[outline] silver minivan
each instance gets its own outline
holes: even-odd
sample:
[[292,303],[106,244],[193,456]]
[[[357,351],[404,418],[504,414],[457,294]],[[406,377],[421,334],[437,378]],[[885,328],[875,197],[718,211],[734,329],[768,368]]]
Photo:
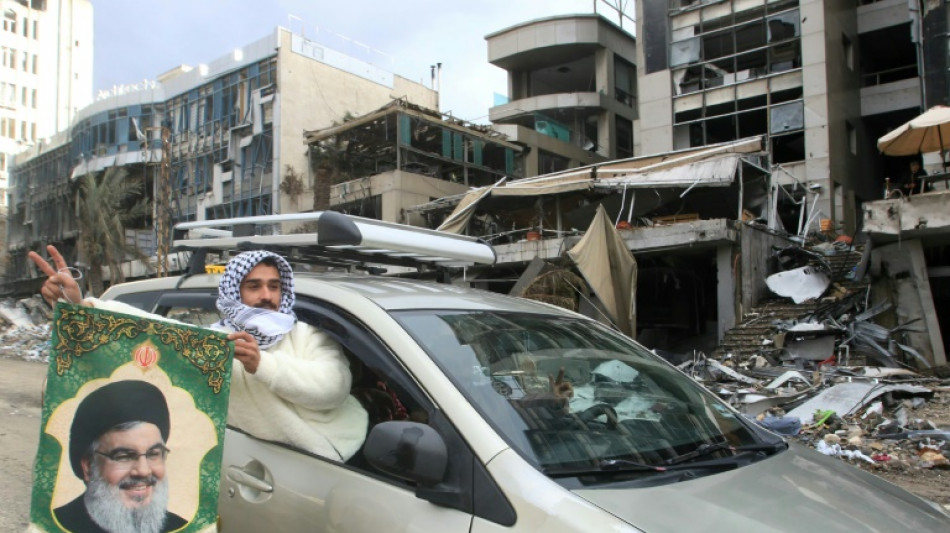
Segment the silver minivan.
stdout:
[[[371,415],[363,450],[344,464],[228,428],[225,442],[219,508],[223,532],[521,532],[848,531],[950,531],[950,518],[943,509],[844,462],[818,454],[760,428],[672,366],[631,339],[591,319],[545,304],[457,286],[371,275],[298,273],[296,316],[328,332],[345,348],[354,373],[354,391]],[[201,274],[179,278],[163,278],[117,285],[103,296],[204,326],[218,319],[214,306],[217,276]],[[555,394],[551,387],[570,382],[572,394]]]

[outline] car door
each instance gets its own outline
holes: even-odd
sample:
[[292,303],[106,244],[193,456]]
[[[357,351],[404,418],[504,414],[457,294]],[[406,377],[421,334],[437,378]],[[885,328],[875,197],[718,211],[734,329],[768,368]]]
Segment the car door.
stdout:
[[[224,447],[219,508],[221,531],[226,532],[294,531],[348,533],[391,531],[413,531],[468,532],[471,526],[473,502],[472,453],[453,453],[446,485],[435,489],[434,494],[447,493],[452,501],[449,505],[436,505],[418,496],[413,484],[375,470],[359,454],[346,463],[310,454],[283,444],[264,441],[229,426]],[[396,391],[406,414],[428,422],[443,433],[449,426],[430,400],[368,328],[332,305],[298,297],[297,315],[299,319],[321,328],[335,338],[351,356],[355,386],[378,386],[382,382],[387,391]],[[456,448],[465,444],[453,434],[447,444]]]

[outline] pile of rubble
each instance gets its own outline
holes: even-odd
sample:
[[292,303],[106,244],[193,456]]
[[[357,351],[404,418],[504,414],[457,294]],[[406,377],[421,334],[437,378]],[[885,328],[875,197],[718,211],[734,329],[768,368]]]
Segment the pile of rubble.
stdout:
[[50,348],[50,329],[51,311],[38,295],[33,297],[19,300],[7,299],[0,301],[0,357],[13,357],[31,361],[48,363]]
[[865,257],[848,242],[837,241],[812,247],[794,246],[774,251],[780,271],[766,281],[774,294],[726,335],[726,341],[709,358],[700,352],[677,366],[761,425],[826,454],[836,456],[897,482],[912,490],[929,475],[940,490],[926,496],[950,505],[950,493],[943,489],[950,471],[950,388],[945,367],[935,368],[907,342],[905,334],[919,326],[908,323],[885,328],[876,320],[891,309],[886,301],[871,303],[869,284],[861,273]]

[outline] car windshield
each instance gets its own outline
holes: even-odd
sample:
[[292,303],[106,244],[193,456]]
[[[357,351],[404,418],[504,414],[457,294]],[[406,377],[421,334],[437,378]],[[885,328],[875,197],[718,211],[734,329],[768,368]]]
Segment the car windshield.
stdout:
[[393,313],[397,320],[409,331],[475,406],[514,448],[542,471],[552,476],[614,471],[660,471],[688,463],[697,463],[741,455],[743,451],[769,447],[757,429],[696,383],[629,338],[590,320],[509,312],[425,310]]

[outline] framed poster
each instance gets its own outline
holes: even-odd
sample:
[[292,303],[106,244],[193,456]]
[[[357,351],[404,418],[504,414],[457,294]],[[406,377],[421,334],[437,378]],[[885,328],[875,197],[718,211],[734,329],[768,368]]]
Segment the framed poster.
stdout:
[[181,324],[98,310],[91,307],[59,303],[54,311],[49,370],[44,394],[40,439],[34,466],[30,530],[46,532],[72,531],[200,532],[215,531],[223,440],[228,404],[233,346],[223,333]]

